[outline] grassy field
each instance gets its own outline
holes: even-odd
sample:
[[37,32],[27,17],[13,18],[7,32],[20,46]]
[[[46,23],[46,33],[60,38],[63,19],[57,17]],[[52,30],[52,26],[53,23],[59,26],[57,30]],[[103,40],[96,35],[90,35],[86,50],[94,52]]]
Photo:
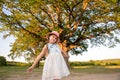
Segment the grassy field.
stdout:
[[[71,73],[71,75],[79,76],[80,73],[84,74],[82,73],[87,74],[98,74],[105,73],[103,74],[112,73],[120,73],[120,66],[95,66],[97,67],[89,66],[84,66],[80,67],[75,67],[70,69]],[[29,75],[26,71],[26,69],[29,67],[25,66],[21,67],[23,66],[3,66],[5,67],[0,67],[0,80],[6,80],[6,78],[8,78],[17,74],[17,75],[22,76],[28,76]],[[40,74],[41,76],[42,72],[42,67],[38,68],[35,68],[33,71],[33,73],[38,74]]]
[[[62,79],[63,80],[120,80],[120,59],[114,59],[109,60],[96,61],[82,62],[83,63],[76,62],[72,63],[70,70],[71,75]],[[16,62],[7,62],[7,65],[9,66],[1,66],[0,69],[0,80],[41,80],[42,74],[42,72],[43,68],[41,66],[43,66],[43,63],[40,64],[40,68],[35,68],[32,73],[27,73],[26,71],[28,67],[28,64],[24,63]],[[90,65],[85,66],[81,65],[83,66],[77,66],[80,64],[84,64],[86,65],[86,63],[89,64],[87,63],[98,64],[98,63],[101,65],[97,66],[99,65]],[[118,64],[117,65],[113,65],[113,62],[114,64]],[[111,65],[106,65],[107,64],[109,64]],[[110,64],[111,63],[112,63],[112,65]],[[106,64],[104,65],[102,64]]]

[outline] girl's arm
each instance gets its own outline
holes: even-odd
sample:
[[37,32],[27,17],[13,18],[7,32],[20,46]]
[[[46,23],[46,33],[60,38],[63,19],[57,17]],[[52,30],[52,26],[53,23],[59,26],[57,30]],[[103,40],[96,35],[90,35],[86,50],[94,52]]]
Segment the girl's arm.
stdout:
[[60,49],[62,53],[65,57],[69,58],[69,57],[68,53],[64,50],[62,49],[64,49],[61,43],[58,43]]
[[62,49],[61,48],[61,52],[68,58],[69,58],[69,56],[67,52]]
[[27,72],[31,72],[34,68],[36,65],[45,54],[47,51],[47,45],[45,45],[42,50],[41,52],[37,57],[32,65],[32,66],[27,69]]

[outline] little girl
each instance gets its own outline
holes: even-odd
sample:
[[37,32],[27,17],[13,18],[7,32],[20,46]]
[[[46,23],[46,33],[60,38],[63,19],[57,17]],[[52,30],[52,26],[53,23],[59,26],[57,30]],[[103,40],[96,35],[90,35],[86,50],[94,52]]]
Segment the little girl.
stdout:
[[43,48],[41,52],[36,59],[32,65],[32,66],[27,69],[28,72],[31,72],[34,68],[40,59],[47,53],[48,53],[48,57],[47,55],[43,69],[43,71],[42,80],[60,80],[62,77],[67,76],[70,74],[68,67],[62,55],[63,53],[68,59],[69,57],[69,56],[65,51],[61,49],[57,43],[58,43],[59,39],[59,33],[56,31],[52,31],[52,32],[48,34],[48,44],[46,44]]

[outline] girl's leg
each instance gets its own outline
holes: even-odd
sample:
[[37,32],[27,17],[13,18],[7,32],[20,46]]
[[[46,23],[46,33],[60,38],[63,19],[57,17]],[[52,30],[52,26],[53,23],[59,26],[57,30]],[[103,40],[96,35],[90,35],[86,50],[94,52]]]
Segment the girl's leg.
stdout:
[[53,79],[56,80],[61,80],[59,79]]

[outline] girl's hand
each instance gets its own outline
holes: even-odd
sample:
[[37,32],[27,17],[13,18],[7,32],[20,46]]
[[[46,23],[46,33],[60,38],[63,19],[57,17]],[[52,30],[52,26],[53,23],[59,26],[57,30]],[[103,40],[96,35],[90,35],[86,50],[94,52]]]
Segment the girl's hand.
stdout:
[[69,55],[65,56],[69,59],[70,56]]
[[34,67],[29,67],[27,70],[27,72],[32,72],[33,68]]
[[66,54],[65,57],[67,59],[69,59],[70,56]]

